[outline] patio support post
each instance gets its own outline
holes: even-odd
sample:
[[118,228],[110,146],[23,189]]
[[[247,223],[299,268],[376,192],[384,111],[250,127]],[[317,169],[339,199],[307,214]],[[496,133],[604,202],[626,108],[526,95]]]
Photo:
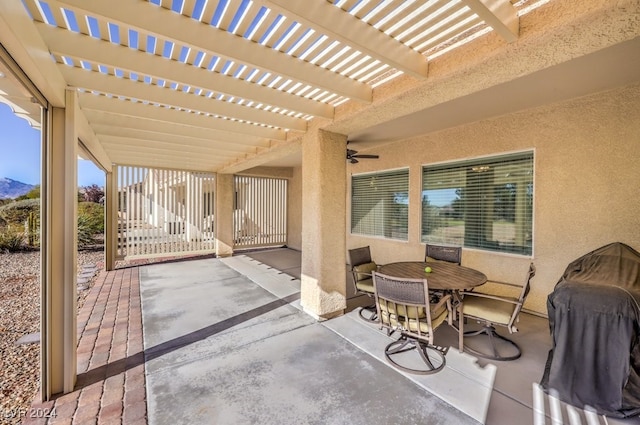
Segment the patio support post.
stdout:
[[77,374],[77,308],[76,304],[77,234],[77,167],[78,137],[75,125],[75,117],[78,112],[76,91],[66,90],[66,108],[51,107],[48,111],[46,133],[43,146],[42,207],[44,215],[41,250],[42,254],[42,309],[41,332],[42,399],[50,399],[53,394],[73,392]]
[[110,271],[115,270],[116,262],[118,239],[118,192],[117,183],[118,167],[113,165],[112,171],[106,173],[105,196],[105,270]]
[[216,247],[216,256],[221,257],[231,256],[233,252],[234,239],[233,235],[234,229],[233,221],[234,213],[234,199],[235,195],[234,182],[234,176],[231,174],[218,174],[216,178],[215,223]]
[[346,136],[319,130],[309,130],[302,140],[303,153],[302,166],[302,218],[301,304],[305,312],[318,319],[328,319],[342,314],[346,308],[346,178]]

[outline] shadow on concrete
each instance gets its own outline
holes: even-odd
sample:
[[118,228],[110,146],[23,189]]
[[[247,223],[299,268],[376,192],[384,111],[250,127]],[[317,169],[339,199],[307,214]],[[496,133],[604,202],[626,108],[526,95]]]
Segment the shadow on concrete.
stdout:
[[300,298],[300,294],[296,293],[286,297],[277,299],[271,302],[211,325],[162,343],[122,359],[89,370],[78,375],[75,390],[78,390],[124,372],[135,367],[184,347],[188,346],[241,324],[296,301]]

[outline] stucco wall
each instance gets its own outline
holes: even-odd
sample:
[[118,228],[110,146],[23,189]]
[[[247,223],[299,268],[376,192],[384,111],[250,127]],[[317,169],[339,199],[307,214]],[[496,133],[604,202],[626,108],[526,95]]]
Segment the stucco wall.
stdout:
[[298,250],[302,250],[302,167],[296,167],[292,169],[292,176],[289,180],[288,185],[288,191],[287,232],[288,234],[287,247]]
[[467,249],[463,249],[463,264],[484,271],[490,279],[522,281],[530,260],[534,261],[538,269],[526,307],[546,315],[546,298],[570,261],[604,244],[620,240],[640,251],[640,84],[461,126],[374,149],[380,160],[364,161],[347,168],[347,178],[350,183],[350,174],[410,166],[410,241],[401,242],[357,236],[348,234],[348,248],[370,244],[375,261],[382,263],[405,260],[417,260],[424,257],[424,245],[420,243],[420,201],[422,165],[522,150],[535,149],[534,258],[499,254]]

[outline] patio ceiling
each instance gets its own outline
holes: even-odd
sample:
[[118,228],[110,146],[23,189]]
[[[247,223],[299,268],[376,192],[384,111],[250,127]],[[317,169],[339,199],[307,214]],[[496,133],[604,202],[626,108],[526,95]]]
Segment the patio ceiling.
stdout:
[[[508,43],[518,39],[518,16],[534,1],[522,0],[304,0],[119,0],[97,1],[75,0],[7,0],[0,3],[0,17],[9,43],[18,41],[29,54],[28,61],[40,71],[34,82],[50,91],[42,93],[55,106],[64,106],[64,88],[77,89],[81,113],[80,138],[105,169],[112,163],[217,172],[268,161],[299,150],[298,140],[314,119],[333,120],[335,108],[350,101],[370,105],[374,88],[404,74],[420,79],[427,77],[428,60],[492,29]],[[40,119],[28,95],[18,100],[0,86],[1,94],[34,123]],[[37,77],[46,80],[46,84],[38,84]]]

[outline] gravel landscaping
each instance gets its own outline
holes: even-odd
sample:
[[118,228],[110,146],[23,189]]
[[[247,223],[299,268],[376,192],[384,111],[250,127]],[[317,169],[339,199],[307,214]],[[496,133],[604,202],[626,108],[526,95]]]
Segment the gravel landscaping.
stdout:
[[[40,329],[40,251],[27,251],[29,252],[0,253],[0,424],[19,424],[21,420],[19,412],[27,412],[39,387],[39,354],[40,345],[36,343],[16,345],[16,341],[26,335],[38,333]],[[104,255],[102,250],[78,252],[78,274],[83,270],[83,266],[97,265],[96,276],[103,267]],[[80,309],[89,290],[78,290],[78,309]],[[94,278],[89,280],[89,289],[95,280]]]

